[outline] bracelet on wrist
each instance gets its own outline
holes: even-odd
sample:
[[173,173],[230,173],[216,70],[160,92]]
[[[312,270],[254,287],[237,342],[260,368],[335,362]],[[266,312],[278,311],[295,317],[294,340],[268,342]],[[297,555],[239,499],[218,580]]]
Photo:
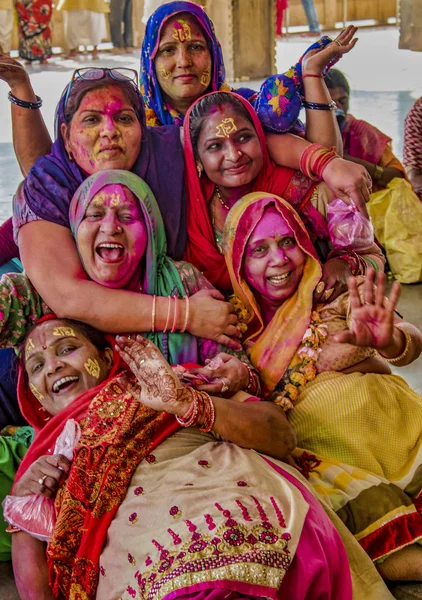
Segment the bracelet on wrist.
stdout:
[[405,337],[405,345],[404,349],[400,355],[396,357],[390,358],[384,357],[379,351],[378,354],[379,356],[386,361],[391,364],[395,364],[401,361],[406,357],[409,352],[412,343],[412,339],[409,333],[405,330],[397,326],[394,327],[403,333]]
[[309,102],[303,99],[302,104],[305,108],[313,110],[319,110],[332,111],[336,110],[336,103],[333,101],[327,104],[325,103]]
[[183,417],[175,416],[178,423],[183,427],[197,426],[201,432],[207,433],[213,428],[215,420],[215,409],[211,398],[207,393],[196,390],[192,388],[188,388],[192,396],[192,402],[188,410]]
[[315,181],[322,181],[323,175],[326,168],[334,159],[339,158],[338,154],[333,149],[329,149],[320,144],[310,144],[304,151],[300,159],[300,171],[309,178]]
[[302,79],[309,78],[316,78],[323,79],[324,77],[325,76],[321,74],[317,74],[305,73],[306,74],[302,74]]
[[42,99],[38,96],[36,96],[36,102],[25,101],[18,98],[10,91],[9,90],[8,97],[9,101],[14,104],[22,108],[25,108],[33,110],[39,109],[42,105]]
[[372,179],[375,182],[379,182],[382,178],[384,174],[384,168],[378,165],[375,165],[374,172]]

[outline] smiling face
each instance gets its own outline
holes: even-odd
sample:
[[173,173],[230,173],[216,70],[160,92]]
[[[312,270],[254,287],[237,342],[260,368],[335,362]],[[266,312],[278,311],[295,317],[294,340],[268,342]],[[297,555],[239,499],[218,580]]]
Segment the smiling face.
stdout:
[[297,244],[294,235],[286,222],[274,207],[266,209],[262,218],[253,231],[247,243],[243,267],[244,277],[250,288],[257,292],[257,297],[263,300],[266,306],[272,308],[273,314],[281,304],[295,292],[301,279],[306,259],[306,255]]
[[186,13],[180,13],[168,20],[162,29],[157,53],[154,62],[157,79],[165,99],[178,111],[185,113],[190,104],[205,93],[211,81],[212,60],[203,31],[195,17]]
[[112,169],[131,170],[139,154],[141,141],[141,126],[134,109],[119,86],[108,86],[87,92],[82,99],[80,104],[72,119],[70,125],[62,124],[61,130],[67,152],[84,172],[89,175],[101,170]]
[[79,395],[102,382],[108,375],[112,363],[113,353],[111,349],[107,349],[102,353],[76,329],[59,320],[49,320],[35,328],[25,345],[25,369],[28,376],[30,389],[46,411],[54,416],[76,399]]
[[219,105],[204,121],[198,140],[197,153],[207,175],[209,179],[221,188],[230,188],[248,185],[257,177],[263,165],[263,158],[259,139],[255,129],[250,121],[238,114],[232,105]]
[[141,260],[144,254],[147,243],[147,232],[139,203],[131,191],[123,185],[115,184],[106,186],[92,198],[77,232],[76,240],[80,256],[86,272],[91,279],[104,286],[114,288],[139,289],[139,272]]

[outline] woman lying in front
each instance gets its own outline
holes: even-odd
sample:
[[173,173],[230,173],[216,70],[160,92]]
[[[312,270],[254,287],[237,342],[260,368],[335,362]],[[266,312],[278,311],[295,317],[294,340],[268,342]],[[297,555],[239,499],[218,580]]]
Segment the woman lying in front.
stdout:
[[[44,543],[19,530],[13,534],[13,563],[21,599],[61,597],[95,599],[163,598],[178,596],[223,598],[258,597],[276,598],[351,599],[350,571],[342,542],[319,504],[286,466],[274,459],[284,459],[294,446],[294,435],[278,406],[245,396],[230,400],[215,398],[183,387],[156,347],[144,338],[117,338],[117,349],[130,368],[126,371],[104,336],[86,325],[52,317],[38,324],[29,332],[23,347],[19,394],[23,413],[39,431],[18,472],[13,495],[55,492],[60,481],[56,502],[57,522],[46,552]],[[55,440],[70,417],[79,422],[81,433],[71,466],[59,456],[50,456]],[[248,446],[275,458],[265,461]]]
[[400,367],[409,364],[419,356],[422,348],[422,334],[413,326],[395,316],[394,311],[399,295],[399,284],[394,282],[389,300],[384,298],[385,276],[380,273],[374,289],[375,272],[371,269],[365,277],[349,279],[349,291],[324,305],[314,304],[313,293],[321,278],[321,267],[304,225],[295,211],[287,202],[273,195],[258,192],[246,196],[231,209],[225,227],[226,258],[235,294],[246,311],[247,330],[246,343],[252,363],[260,372],[265,395],[284,408],[295,431],[299,449],[294,452],[300,464],[306,459],[311,482],[320,495],[326,498],[387,579],[422,579],[422,549],[417,543],[422,537],[422,519],[419,510],[422,427],[422,400],[401,378],[391,374],[388,362]]

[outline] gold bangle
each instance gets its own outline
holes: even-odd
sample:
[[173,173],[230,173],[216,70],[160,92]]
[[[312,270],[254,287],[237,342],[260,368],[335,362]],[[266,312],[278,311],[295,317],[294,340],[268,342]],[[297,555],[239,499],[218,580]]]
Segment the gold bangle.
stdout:
[[391,364],[395,364],[399,362],[405,358],[409,352],[411,346],[412,340],[411,336],[410,335],[406,330],[396,326],[396,328],[404,334],[406,343],[403,351],[399,356],[392,358],[387,358],[378,352],[378,355],[386,361]]
[[384,172],[384,168],[378,165],[375,165],[375,167],[374,174],[372,178],[374,182],[378,182],[382,179]]

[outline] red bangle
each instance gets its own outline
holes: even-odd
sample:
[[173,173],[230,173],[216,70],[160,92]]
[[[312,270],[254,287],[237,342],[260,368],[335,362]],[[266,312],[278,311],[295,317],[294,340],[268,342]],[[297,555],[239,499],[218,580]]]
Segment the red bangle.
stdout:
[[320,74],[303,74],[302,77],[302,79],[309,77],[324,79],[324,75]]

